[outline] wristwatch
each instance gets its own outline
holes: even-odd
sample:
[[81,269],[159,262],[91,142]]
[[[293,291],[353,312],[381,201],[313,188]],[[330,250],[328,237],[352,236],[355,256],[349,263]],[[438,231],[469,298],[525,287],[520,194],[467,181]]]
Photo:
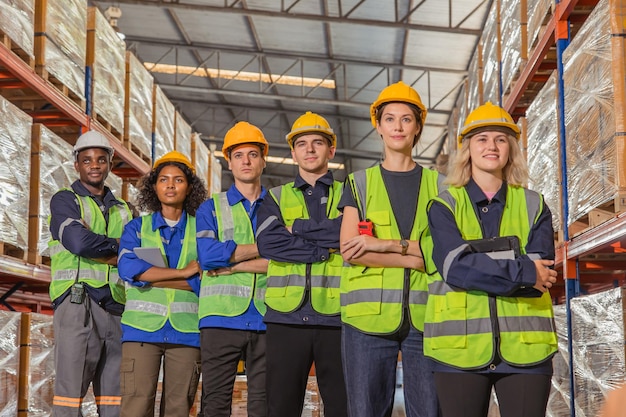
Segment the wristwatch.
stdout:
[[400,244],[402,248],[401,255],[404,256],[406,255],[409,247],[409,244],[407,240],[403,238],[403,239],[400,240]]

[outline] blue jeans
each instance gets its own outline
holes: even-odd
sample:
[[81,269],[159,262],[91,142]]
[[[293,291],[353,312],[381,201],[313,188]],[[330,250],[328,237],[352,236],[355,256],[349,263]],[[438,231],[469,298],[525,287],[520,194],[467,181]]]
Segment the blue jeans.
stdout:
[[402,351],[403,381],[406,413],[407,417],[438,417],[438,406],[431,360],[423,355],[423,333],[406,324],[398,331],[391,335],[381,336],[365,334],[350,326],[343,324],[342,329],[342,356],[348,400],[348,411],[350,417],[389,417],[392,413],[396,382],[396,373],[398,353]]

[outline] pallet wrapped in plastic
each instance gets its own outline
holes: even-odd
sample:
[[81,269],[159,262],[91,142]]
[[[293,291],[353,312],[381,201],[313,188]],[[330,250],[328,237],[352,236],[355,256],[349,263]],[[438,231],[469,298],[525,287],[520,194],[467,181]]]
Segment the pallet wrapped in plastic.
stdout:
[[122,139],[124,124],[125,65],[126,45],[97,7],[89,7],[87,23],[87,47],[86,64],[91,68],[93,93],[91,97],[92,103],[92,110],[95,117],[114,132]]
[[209,182],[209,150],[203,142],[201,138],[199,133],[192,133],[192,150],[191,154],[192,162],[196,170],[197,176],[202,179],[208,188]]
[[500,92],[500,72],[499,68],[500,62],[500,58],[498,55],[498,24],[497,2],[493,2],[484,27],[481,38],[482,52],[482,64],[483,102],[490,101],[495,104],[499,104],[501,95]]
[[153,160],[156,160],[168,152],[174,150],[175,120],[175,110],[174,106],[159,86],[155,84],[153,90],[153,117],[154,151]]
[[609,0],[601,0],[587,19],[563,55],[564,62],[565,120],[567,144],[567,160],[568,198],[570,213],[567,221],[568,225],[589,213],[591,209],[613,200],[618,190],[616,182],[616,153],[614,137],[615,129],[612,70],[611,31],[609,20]]
[[526,133],[529,176],[529,188],[543,194],[546,202],[552,213],[554,230],[560,230],[561,222],[561,199],[559,151],[560,147],[558,134],[557,111],[557,92],[556,73],[553,73],[526,111],[527,129]]
[[44,70],[45,77],[50,79],[49,75],[52,76],[76,95],[84,100],[85,94],[86,37],[87,9],[87,0],[35,0],[35,58],[38,71]]
[[153,112],[153,91],[154,79],[135,55],[131,52],[127,50],[126,57],[125,107],[124,108],[125,119],[124,130],[124,140],[128,147],[135,153],[148,159],[152,159],[152,134]]
[[541,35],[546,22],[547,16],[550,16],[551,8],[555,0],[527,0],[527,47],[528,45],[527,55],[530,56],[536,45],[537,41]]
[[26,251],[28,247],[28,215],[30,164],[30,141],[32,125],[32,118],[0,96],[0,158],[0,217],[0,242],[4,242]]
[[28,57],[34,58],[34,16],[35,0],[0,0],[0,32],[9,37],[11,41],[17,45]]
[[213,155],[209,156],[210,175],[210,179],[208,187],[209,194],[221,192],[222,190],[221,177],[222,179],[222,166],[218,158]]
[[566,306],[563,304],[554,306],[555,323],[558,339],[558,350],[552,361],[553,366],[552,387],[549,397],[546,413],[546,417],[557,417],[570,415],[570,400],[571,396],[570,385],[570,370],[568,352],[569,352],[568,343]]
[[18,408],[19,345],[20,323],[21,316],[20,313],[0,310],[0,416],[5,417],[16,416]]
[[522,62],[522,36],[521,11],[522,3],[518,0],[500,0],[501,8],[500,12],[501,18],[500,33],[501,45],[501,68],[502,90],[504,95],[511,87],[513,82],[519,77],[520,69]]
[[187,157],[191,158],[191,142],[192,130],[191,126],[187,123],[181,113],[177,111],[175,113],[175,150],[180,152]]

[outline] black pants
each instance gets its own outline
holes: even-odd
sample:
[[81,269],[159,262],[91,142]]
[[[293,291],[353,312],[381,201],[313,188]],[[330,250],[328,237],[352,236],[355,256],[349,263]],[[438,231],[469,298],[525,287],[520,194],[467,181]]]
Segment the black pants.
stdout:
[[487,417],[492,387],[495,387],[501,417],[544,417],[551,387],[551,376],[535,374],[509,374],[445,372],[435,372],[435,381],[442,417]]
[[347,417],[347,401],[341,361],[341,328],[321,326],[298,326],[275,324],[269,323],[267,327],[267,383],[268,417],[301,417],[310,367],[314,361],[319,390],[324,406],[324,416],[329,417]]

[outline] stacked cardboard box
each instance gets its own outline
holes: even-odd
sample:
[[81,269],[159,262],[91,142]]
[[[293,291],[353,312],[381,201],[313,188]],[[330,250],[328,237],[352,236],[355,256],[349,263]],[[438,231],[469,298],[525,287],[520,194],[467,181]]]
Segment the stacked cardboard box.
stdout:
[[152,157],[152,134],[153,112],[153,91],[154,79],[135,55],[131,51],[126,51],[126,70],[124,115],[125,119],[124,128],[124,141],[127,147],[144,159],[150,161]]

